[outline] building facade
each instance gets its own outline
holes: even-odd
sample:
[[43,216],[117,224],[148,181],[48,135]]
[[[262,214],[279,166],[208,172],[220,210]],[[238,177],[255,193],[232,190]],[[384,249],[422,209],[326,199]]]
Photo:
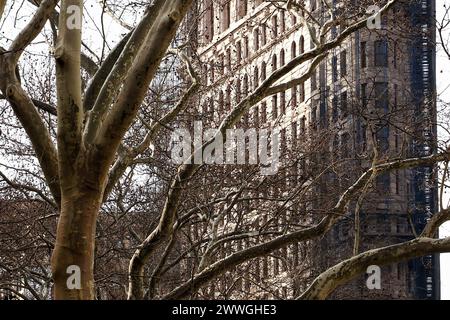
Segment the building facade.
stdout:
[[[370,167],[372,158],[383,159],[427,155],[435,151],[436,129],[434,120],[436,115],[435,94],[434,0],[408,0],[383,15],[377,28],[364,28],[352,34],[336,48],[332,49],[307,80],[263,100],[251,109],[241,122],[244,127],[280,127],[283,132],[281,144],[294,144],[309,137],[331,132],[330,148],[361,170]],[[201,111],[213,123],[219,123],[228,111],[250,92],[262,84],[268,76],[291,60],[314,48],[318,32],[333,14],[338,23],[333,24],[326,36],[327,40],[335,38],[352,23],[351,14],[367,10],[363,1],[334,1],[330,9],[318,0],[296,1],[302,5],[287,11],[284,4],[277,6],[273,1],[249,0],[200,1],[198,13],[201,18],[197,37],[198,49],[206,95],[200,105]],[[276,288],[273,297],[294,297],[305,288],[317,274],[341,260],[352,256],[355,250],[354,235],[360,233],[358,252],[411,239],[419,232],[436,208],[436,196],[434,168],[405,169],[376,177],[373,183],[375,191],[367,195],[364,205],[358,209],[359,229],[355,231],[355,208],[316,245],[291,246],[280,254],[298,259],[302,251],[303,261],[297,261],[298,270],[305,268],[306,272],[296,275],[286,273],[274,260],[258,262],[257,270],[252,272],[256,282],[261,278],[287,276],[294,285],[289,293],[287,288]],[[440,299],[438,256],[429,256],[382,268],[382,289],[369,291],[363,276],[333,294],[336,299],[357,298]],[[283,83],[299,77],[309,70],[309,62],[299,66],[276,83]],[[340,177],[329,175],[323,181],[325,189],[337,181],[339,187],[346,188]]]

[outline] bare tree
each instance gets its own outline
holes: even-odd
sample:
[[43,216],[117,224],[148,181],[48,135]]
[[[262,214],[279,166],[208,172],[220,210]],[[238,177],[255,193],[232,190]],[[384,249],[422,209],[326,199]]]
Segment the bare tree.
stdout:
[[[52,249],[51,267],[55,299],[125,298],[125,287],[127,299],[213,297],[220,291],[223,297],[229,297],[231,291],[241,289],[253,279],[251,261],[272,255],[276,261],[284,259],[281,252],[291,246],[319,239],[343,219],[355,202],[361,207],[367,200],[360,194],[366,194],[378,174],[420,166],[430,166],[449,160],[447,145],[431,156],[388,158],[378,154],[375,138],[364,160],[372,164],[349,173],[348,166],[354,159],[343,161],[329,151],[329,144],[336,132],[330,128],[288,151],[278,175],[271,177],[260,176],[257,166],[247,166],[248,170],[189,164],[178,166],[170,162],[170,132],[182,124],[208,115],[208,111],[198,112],[203,94],[213,89],[201,79],[205,73],[196,54],[192,36],[198,32],[190,22],[199,18],[198,3],[187,0],[136,2],[102,1],[102,14],[106,13],[127,30],[114,48],[108,50],[108,39],[101,30],[101,53],[94,52],[82,40],[82,26],[75,23],[82,21],[83,1],[74,0],[60,1],[29,1],[38,5],[30,20],[8,46],[0,50],[0,89],[9,106],[2,109],[6,116],[10,106],[19,123],[5,121],[4,127],[13,130],[24,129],[31,144],[8,133],[3,150],[13,146],[15,155],[29,165],[22,168],[13,164],[1,177],[9,192],[34,195],[51,208],[45,210],[45,217],[58,217],[55,239],[43,239],[45,250]],[[338,17],[330,8],[326,22],[320,23],[297,1],[278,1],[273,4],[274,9],[291,13],[306,24],[313,42],[311,49],[303,52],[276,70],[225,111],[215,136],[189,155],[193,159],[196,152],[205,150],[219,137],[248,117],[255,106],[269,96],[291,89],[309,79],[330,52],[366,26],[370,18],[366,12],[351,6]],[[386,264],[431,253],[449,251],[449,239],[434,239],[436,228],[449,218],[448,210],[443,206],[415,240],[360,253],[359,223],[355,222],[354,256],[320,274],[299,297],[304,298],[326,298],[335,289],[361,273],[372,263]],[[21,67],[19,63],[32,61],[24,56],[40,33],[54,46],[54,61],[48,63],[49,70],[41,81],[33,79],[33,66]],[[15,286],[25,287],[33,298],[48,298],[48,292],[37,294],[28,279],[38,277],[34,269],[7,288],[23,295]],[[236,283],[207,291],[213,279],[226,279],[226,273],[241,267]],[[78,266],[81,271],[81,289],[71,290],[67,284],[69,266]],[[330,173],[340,175],[340,188],[314,193]],[[33,262],[40,265],[40,286],[48,286],[50,279],[44,253]],[[30,217],[19,223],[22,211],[12,215],[13,224],[35,225],[42,217]],[[115,13],[129,8],[137,9],[131,15],[140,19],[135,24]],[[373,124],[380,120],[365,113],[364,107],[355,103],[355,113],[364,116]],[[285,81],[284,77],[304,65],[302,76]],[[401,0],[388,0],[380,11],[383,15]],[[22,171],[26,179],[9,178],[8,173]],[[288,218],[286,212],[296,210],[298,220]],[[292,267],[296,272],[309,266],[296,263]],[[4,269],[9,271],[15,263],[13,256]],[[296,170],[306,162],[310,165],[308,170]],[[3,0],[0,4],[0,17],[7,3]],[[338,24],[342,30],[335,36],[331,36]],[[137,176],[148,176],[144,186]],[[404,125],[405,135],[415,135]],[[108,270],[111,265],[117,267],[117,274]],[[329,156],[328,161],[321,161],[321,156]],[[312,258],[304,251],[303,259]],[[52,36],[47,36],[46,22]],[[391,113],[384,121],[395,118]],[[354,218],[358,222],[358,208]],[[329,2],[323,1],[325,10]]]

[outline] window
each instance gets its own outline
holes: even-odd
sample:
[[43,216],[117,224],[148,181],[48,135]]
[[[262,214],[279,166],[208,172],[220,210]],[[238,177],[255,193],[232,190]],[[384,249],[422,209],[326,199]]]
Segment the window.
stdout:
[[281,33],[284,33],[285,31],[285,12],[283,9],[280,13],[280,29]]
[[394,84],[394,110],[396,110],[398,106],[398,85],[396,84]]
[[247,13],[247,0],[238,0],[237,16],[239,20],[240,19],[243,18]]
[[360,120],[357,121],[356,143],[359,152],[362,152],[366,150],[367,144],[366,127],[365,123]]
[[346,50],[342,50],[340,54],[340,67],[341,77],[345,77],[347,74],[347,54]]
[[332,99],[332,121],[335,122],[338,120],[338,103],[337,98],[335,95]]
[[376,82],[374,86],[375,86],[374,90],[375,98],[375,107],[378,108],[386,110],[388,109],[388,88],[387,83],[383,82]]
[[296,44],[294,40],[291,45],[291,60],[295,58],[297,54],[296,51]]
[[214,113],[215,109],[214,108],[215,106],[213,98],[210,98],[209,101],[209,112],[208,117],[209,115],[210,119],[214,119]]
[[277,96],[276,94],[272,96],[272,116],[273,120],[276,120],[278,117],[278,101]]
[[262,46],[266,45],[267,41],[267,28],[265,23],[264,22],[261,26],[261,44]]
[[291,88],[291,104],[293,111],[296,108],[297,104],[297,86],[295,86]]
[[226,52],[226,59],[227,67],[226,65],[227,72],[231,72],[232,67],[231,66],[231,60],[232,62],[231,54],[231,50],[229,47]]
[[284,157],[287,150],[286,145],[287,147],[286,138],[286,128],[284,128],[280,130],[280,145],[281,153],[282,157]]
[[259,119],[259,107],[257,106],[255,106],[253,110],[254,110],[254,125],[257,127],[259,127],[260,124]]
[[389,148],[389,128],[386,124],[385,126],[379,127],[377,128],[376,135],[377,142],[378,148],[380,152],[386,152]]
[[254,89],[256,89],[259,85],[259,72],[258,67],[255,67],[254,70],[254,80],[253,78]]
[[390,187],[390,174],[388,173],[381,173],[383,174],[379,174],[376,178],[376,182],[377,190],[381,192],[388,192]]
[[295,14],[291,14],[291,26],[294,27],[295,27],[295,26],[297,23],[297,19]]
[[230,1],[228,1],[222,5],[221,8],[221,31],[223,32],[227,30],[230,26]]
[[235,99],[237,105],[241,100],[241,80],[239,79],[237,79],[236,84],[236,88]]
[[310,118],[312,127],[315,128],[317,123],[317,107],[315,106],[313,106],[311,111]]
[[244,37],[243,42],[244,40],[243,56],[244,60],[245,59],[249,57],[249,44],[248,37]]
[[397,53],[398,55],[397,51],[398,51],[397,43],[395,43],[394,46],[393,58],[393,62],[394,68],[397,68]]
[[301,36],[299,42],[299,53],[302,54],[304,53],[304,38],[305,37]]
[[219,57],[220,64],[219,66],[220,74],[223,75],[224,73],[225,63],[225,59],[223,54],[222,53]]
[[259,37],[260,36],[259,33],[259,28],[255,28],[254,30],[253,39],[253,46],[255,51],[259,50],[260,46],[259,41],[260,40]]
[[351,143],[350,134],[347,132],[345,132],[345,133],[341,135],[341,151],[342,157],[346,158],[350,157],[350,141]]
[[399,170],[395,170],[395,193],[398,195],[400,192],[400,177]]
[[263,102],[261,105],[261,120],[262,124],[265,124],[267,121],[267,106],[266,102]]
[[304,102],[305,100],[305,87],[304,82],[299,85],[299,99],[300,97],[299,101],[301,102]]
[[274,54],[272,57],[272,63],[271,68],[272,66],[272,72],[273,72],[277,70],[277,56]]
[[247,74],[244,75],[243,84],[242,93],[244,98],[247,97],[249,89],[249,85],[248,76]]
[[278,19],[277,15],[273,15],[275,16],[272,16],[272,39],[276,39],[278,35]]
[[213,61],[210,67],[210,82],[213,83],[214,83],[215,79],[215,64]]
[[310,49],[316,48],[314,47],[316,46],[313,40],[314,39],[316,39],[316,30],[313,26],[313,28],[311,28],[310,46]]
[[224,94],[222,90],[220,90],[219,95],[219,115],[221,116],[223,114],[224,110]]
[[395,132],[395,136],[394,143],[395,151],[398,152],[399,150],[399,144],[400,134],[398,129],[396,129]]
[[295,146],[297,138],[298,133],[297,132],[297,121],[296,123],[295,121],[291,123],[291,133],[293,145]]
[[285,53],[284,49],[281,49],[280,54],[280,67],[284,66],[285,64]]
[[332,58],[332,81],[335,82],[338,80],[338,76],[337,63],[337,58],[338,57],[334,56]]
[[300,121],[300,133],[303,133],[301,134],[305,133],[306,129],[306,118],[307,117],[303,116]]
[[227,86],[225,93],[225,108],[226,110],[230,110],[231,108],[231,90],[230,86]]
[[365,84],[361,84],[361,99],[362,107],[365,109],[367,106],[367,84],[363,83]]
[[240,63],[242,58],[242,45],[240,41],[238,41],[236,45],[236,55],[237,63]]
[[374,42],[374,49],[375,67],[387,67],[388,63],[388,48],[387,41],[385,40],[378,40]]
[[343,116],[346,116],[348,111],[348,101],[347,92],[345,91],[341,93],[341,97],[340,100],[341,104],[340,106],[341,112]]
[[285,91],[284,91],[280,93],[280,113],[283,114],[285,113],[285,106],[286,100],[285,102],[286,98]]
[[266,63],[263,61],[261,65],[261,81],[264,81],[266,78]]
[[310,0],[310,5],[311,11],[315,11],[317,8],[317,4],[316,0]]
[[214,35],[214,8],[212,0],[206,0],[205,3],[204,25],[204,30],[205,38],[207,42],[211,41]]
[[367,66],[367,43],[365,42],[361,42],[360,46],[361,54],[361,68],[366,68]]
[[206,85],[207,85],[208,79],[208,67],[206,64],[202,66],[203,71],[202,74],[202,82]]
[[317,82],[316,75],[316,71],[313,71],[311,77],[310,76],[310,81],[311,93],[317,89]]

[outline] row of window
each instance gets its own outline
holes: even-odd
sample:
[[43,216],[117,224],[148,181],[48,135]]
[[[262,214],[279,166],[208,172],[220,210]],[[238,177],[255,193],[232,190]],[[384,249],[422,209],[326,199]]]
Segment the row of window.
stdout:
[[[215,71],[217,70],[220,75],[231,72],[233,68],[232,63],[234,60],[239,65],[243,59],[247,59],[249,56],[249,44],[248,37],[243,37],[243,39],[237,42],[235,48],[235,59],[233,59],[232,53],[232,49],[228,48],[224,54],[219,54],[219,63],[211,62],[209,73],[207,64],[204,67],[203,74],[205,83],[213,83],[215,80]],[[281,49],[279,55],[279,61],[277,54],[272,55],[271,62],[271,71],[274,72],[279,67],[284,66],[286,59],[286,54],[284,49]],[[258,67],[255,67],[254,73],[258,76],[253,78],[257,80],[265,80],[266,74],[266,63],[264,60],[261,65],[261,78],[259,78]],[[297,55],[297,44],[294,40],[291,44],[291,51],[290,56],[293,60]],[[304,37],[300,35],[298,49],[299,47],[299,54],[303,54],[305,50],[304,43]],[[258,50],[259,46],[253,49]],[[254,82],[259,84],[259,81]]]
[[[409,222],[407,217],[397,216],[387,216],[383,214],[377,213],[379,214],[370,214],[367,216],[362,216],[361,228],[363,234],[372,235],[376,234],[387,235],[391,234],[392,235],[402,235],[407,234],[411,231]],[[337,239],[344,240],[352,236],[352,232],[353,226],[348,223],[341,223],[336,227],[334,231],[334,235]]]
[[[216,30],[220,30],[220,32],[224,32],[229,29],[232,22],[234,21],[238,21],[246,16],[249,10],[249,6],[253,4],[254,9],[264,2],[263,0],[256,0],[252,1],[244,0],[222,0],[217,3],[213,0],[206,0],[203,10],[203,17],[202,21],[204,34],[207,41],[211,41],[215,34]],[[279,32],[283,33],[285,31],[286,21],[286,10],[280,10],[279,17],[275,14],[272,18],[272,30],[275,38]],[[317,7],[316,0],[310,0],[310,5],[311,11],[315,11]],[[295,26],[297,22],[295,15],[291,14],[291,25]],[[216,8],[219,8],[219,16],[216,18]]]
[[[373,42],[373,49],[374,67],[388,67],[388,42],[385,38],[381,40],[377,40]],[[360,65],[362,69],[368,67],[368,43],[364,41],[360,43],[360,60],[361,58]],[[393,67],[397,69],[397,46],[398,45],[394,44],[393,49]]]

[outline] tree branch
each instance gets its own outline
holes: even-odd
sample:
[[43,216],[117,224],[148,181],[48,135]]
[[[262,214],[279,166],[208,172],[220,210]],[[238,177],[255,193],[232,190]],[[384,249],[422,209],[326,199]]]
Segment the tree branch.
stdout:
[[450,238],[440,239],[433,239],[422,237],[407,242],[367,251],[344,261],[332,267],[317,277],[306,291],[296,299],[311,300],[324,300],[338,287],[346,283],[357,276],[365,272],[369,266],[374,264],[380,266],[389,264],[433,253],[446,252],[450,252]]
[[249,248],[233,254],[228,257],[213,264],[167,295],[162,299],[182,299],[187,297],[190,293],[194,292],[217,276],[250,259],[262,256],[288,245],[294,243],[313,239],[326,233],[344,214],[347,206],[354,196],[360,192],[360,191],[372,177],[374,168],[379,173],[385,172],[396,169],[402,169],[432,164],[449,158],[450,152],[422,158],[414,158],[394,161],[373,166],[360,176],[358,180],[342,194],[334,208],[315,226],[290,233],[276,238],[270,241]]
[[[157,227],[145,240],[134,254],[130,262],[129,275],[129,286],[128,299],[141,299],[143,294],[143,272],[145,264],[153,250],[159,246],[163,241],[169,237],[175,218],[184,185],[185,185],[195,172],[198,165],[184,164],[179,167],[176,177],[172,182],[166,197],[165,204],[161,214],[160,221]],[[295,68],[305,62],[314,59],[319,56],[338,46],[349,36],[354,32],[366,26],[369,16],[345,29],[337,38],[328,42],[300,55],[273,73],[256,89],[250,95],[245,98],[231,111],[223,121],[218,130],[216,135],[226,136],[226,130],[234,126],[247,111],[265,97],[273,84]],[[390,0],[381,10],[382,13],[392,7],[398,0]],[[211,140],[203,144],[202,150],[215,141],[215,136]],[[192,163],[192,159],[197,150],[195,150],[190,159],[185,163]],[[110,125],[109,130],[114,129]]]
[[82,126],[84,118],[84,114],[82,106],[81,85],[81,74],[80,70],[81,62],[81,25],[69,28],[67,22],[70,17],[68,11],[69,7],[78,7],[81,13],[83,5],[82,1],[78,0],[63,0],[59,20],[59,32],[55,51],[58,107],[58,152],[60,168],[61,185],[62,191],[71,184],[72,180],[76,174],[75,166],[80,153]]
[[9,51],[13,53],[12,55],[14,63],[17,63],[23,50],[30,44],[41,31],[47,21],[53,12],[59,0],[45,0],[41,2],[39,7],[29,22],[21,31],[9,47]]

